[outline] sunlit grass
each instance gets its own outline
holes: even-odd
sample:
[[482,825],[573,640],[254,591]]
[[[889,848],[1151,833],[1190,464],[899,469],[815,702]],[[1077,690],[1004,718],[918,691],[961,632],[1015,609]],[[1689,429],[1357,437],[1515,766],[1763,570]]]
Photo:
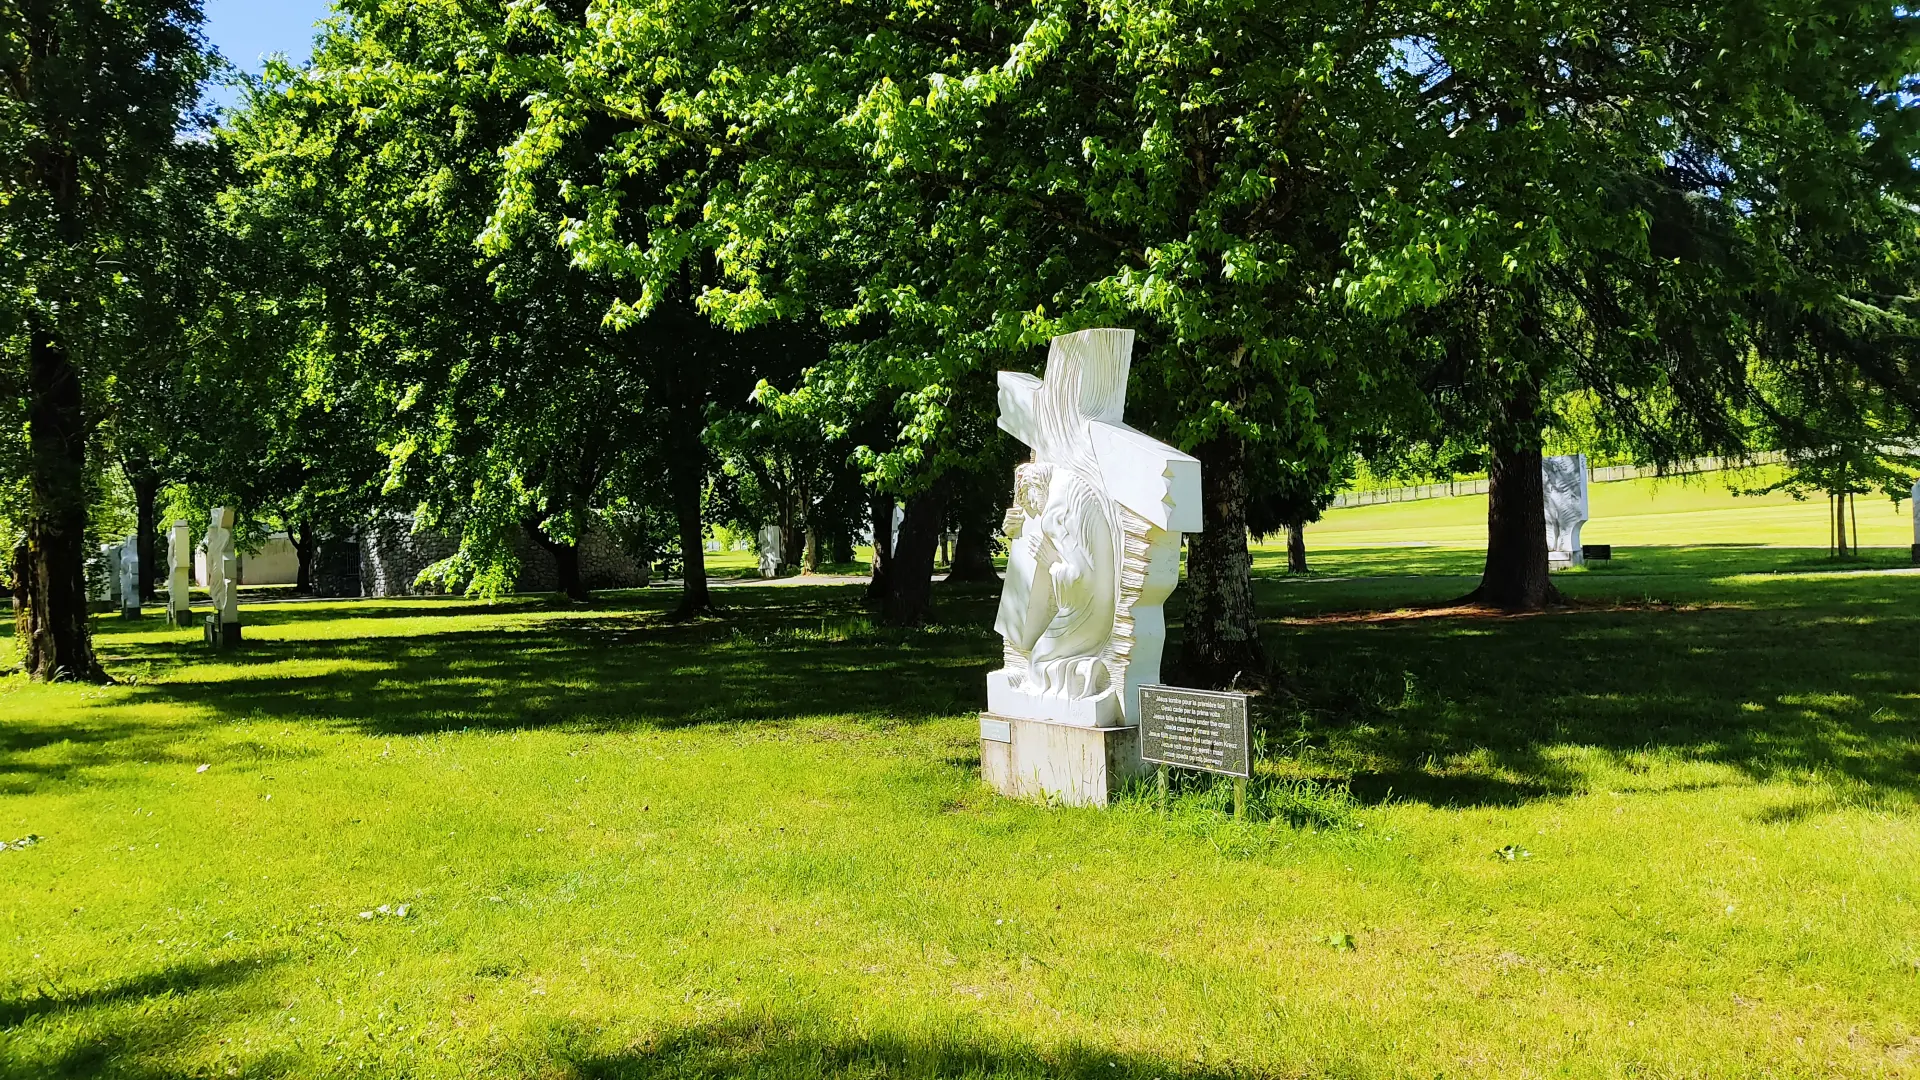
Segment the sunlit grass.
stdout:
[[21,1077],[364,1076],[1225,1078],[1243,1076],[1901,1076],[1920,1063],[1920,576],[1825,574],[1820,551],[1630,548],[1611,565],[1559,578],[1579,607],[1527,618],[1422,615],[1472,582],[1472,552],[1351,550],[1351,580],[1262,578],[1259,595],[1287,682],[1261,701],[1256,821],[1231,822],[1226,788],[1185,779],[1163,817],[1146,788],[1112,813],[1055,809],[994,798],[975,779],[982,675],[998,658],[990,589],[946,589],[926,631],[877,626],[855,587],[725,589],[725,619],[671,623],[672,589],[609,595],[587,609],[533,597],[492,605],[436,600],[249,606],[246,649],[212,655],[189,632],[105,618],[97,639],[121,684],[103,688],[0,681],[0,841],[42,839],[0,854],[0,1075]]

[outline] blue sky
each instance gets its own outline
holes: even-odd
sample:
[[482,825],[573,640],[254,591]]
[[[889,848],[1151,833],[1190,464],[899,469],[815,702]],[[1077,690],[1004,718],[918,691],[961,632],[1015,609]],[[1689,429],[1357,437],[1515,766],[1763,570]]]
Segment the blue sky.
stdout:
[[[328,0],[205,0],[206,34],[222,55],[242,70],[257,74],[263,69],[265,56],[282,52],[297,62],[309,58],[314,32],[314,24],[329,13]],[[211,99],[221,104],[231,104],[235,96],[228,90],[210,94]]]

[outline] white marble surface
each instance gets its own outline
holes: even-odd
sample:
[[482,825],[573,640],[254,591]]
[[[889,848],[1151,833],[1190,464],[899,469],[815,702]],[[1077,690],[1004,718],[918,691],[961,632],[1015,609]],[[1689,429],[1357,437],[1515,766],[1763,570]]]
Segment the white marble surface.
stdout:
[[1181,534],[1202,529],[1200,462],[1127,426],[1123,419],[1134,334],[1131,330],[1100,329],[1059,337],[1051,344],[1045,380],[1021,373],[1000,373],[1000,426],[1033,450],[1033,460],[1016,471],[1014,501],[1003,526],[1009,539],[1008,563],[995,628],[1003,636],[1005,665],[988,676],[988,709],[996,715],[1090,727],[1122,726],[1136,722],[1139,685],[1157,682],[1165,635],[1163,603],[1177,582]]
[[239,625],[238,601],[239,565],[233,532],[236,521],[235,511],[229,507],[216,507],[212,512],[204,544],[207,556],[208,590],[216,614],[221,623]]
[[168,549],[168,611],[176,625],[184,625],[191,610],[190,594],[193,553],[190,525],[187,521],[177,520],[170,527]]
[[1587,458],[1584,454],[1543,458],[1542,464],[1545,510],[1545,524],[1550,567],[1583,565],[1581,530],[1590,517]]
[[137,534],[127,537],[120,546],[117,570],[119,577],[120,600],[123,611],[136,612],[141,608],[141,571],[138,538]]
[[784,547],[784,532],[777,526],[767,526],[759,531],[759,569],[762,577],[769,579],[777,577],[782,566]]

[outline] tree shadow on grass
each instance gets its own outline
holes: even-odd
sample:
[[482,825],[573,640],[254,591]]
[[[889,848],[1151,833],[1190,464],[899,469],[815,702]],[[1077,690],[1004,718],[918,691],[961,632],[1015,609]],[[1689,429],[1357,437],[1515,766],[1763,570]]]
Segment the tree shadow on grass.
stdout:
[[[276,957],[246,956],[223,960],[186,962],[79,990],[28,993],[0,999],[0,1075],[63,1080],[70,1078],[125,1078],[129,1080],[160,1080],[204,1074],[202,1070],[171,1068],[164,1060],[188,1038],[205,1035],[212,1025],[233,1019],[234,998],[250,982],[280,960]],[[285,1074],[265,1060],[238,1067],[231,1075],[262,1076]]]
[[[339,640],[261,633],[238,651],[221,655],[219,667],[197,670],[187,665],[208,656],[197,644],[131,643],[113,654],[119,662],[146,662],[173,674],[134,689],[133,697],[186,703],[229,717],[340,724],[377,734],[409,734],[451,729],[646,725],[668,727],[717,722],[769,723],[823,715],[915,722],[976,709],[981,677],[994,654],[992,634],[971,609],[985,601],[961,595],[948,604],[969,609],[953,621],[911,631],[877,627],[854,591],[742,590],[723,619],[674,624],[651,605],[606,606],[583,618],[565,612],[507,627],[485,625],[495,612],[478,608],[469,616],[477,628]],[[340,618],[336,613],[286,611],[277,627]]]
[[1220,1080],[1261,1074],[1230,1068],[1213,1068],[1072,1041],[1044,1049],[1016,1039],[992,1036],[859,1034],[820,1034],[814,1024],[765,1017],[717,1022],[684,1029],[631,1048],[613,1052],[591,1049],[591,1039],[573,1028],[548,1028],[536,1044],[523,1049],[520,1065],[529,1076],[556,1072],[586,1080],[719,1080],[738,1077],[823,1078],[911,1078],[929,1080]]
[[1655,767],[1692,761],[1729,765],[1752,779],[1817,779],[1841,785],[1855,803],[1912,804],[1920,791],[1920,582],[1853,578],[1806,583],[1763,581],[1717,594],[1727,603],[1695,606],[1597,606],[1520,618],[1459,615],[1394,619],[1318,619],[1300,631],[1275,635],[1300,706],[1269,728],[1269,739],[1307,745],[1346,768],[1355,795],[1367,800],[1406,799],[1441,805],[1503,805],[1586,790],[1596,761],[1612,770],[1643,774],[1661,791],[1686,782],[1681,772],[1655,776]]

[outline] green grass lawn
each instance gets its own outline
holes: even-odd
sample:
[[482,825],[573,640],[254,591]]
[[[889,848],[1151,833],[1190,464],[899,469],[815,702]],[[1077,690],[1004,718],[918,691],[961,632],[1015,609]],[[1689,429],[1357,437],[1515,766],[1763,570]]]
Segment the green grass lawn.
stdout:
[[[1758,497],[1731,494],[1728,479],[1749,487],[1765,486],[1778,470],[1762,469],[1741,472],[1596,484],[1590,487],[1591,519],[1582,534],[1584,542],[1620,546],[1698,545],[1707,544],[1764,545],[1825,549],[1828,543],[1827,503],[1822,497],[1799,502],[1783,492]],[[1487,498],[1483,495],[1334,510],[1308,529],[1309,547],[1324,548],[1418,544],[1485,548]],[[1885,497],[1859,496],[1856,506],[1862,547],[1896,547],[1905,553],[1915,541],[1910,503],[1897,506]]]
[[668,590],[612,596],[587,609],[527,597],[491,606],[447,600],[258,605],[242,653],[212,657],[186,632],[104,618],[97,640],[121,684],[105,688],[0,681],[0,839],[41,838],[0,855],[0,1077],[1043,1077],[1210,1080],[1247,1076],[1429,1077],[1912,1076],[1920,1066],[1920,576],[1833,570],[1820,551],[1700,547],[1622,550],[1614,564],[1560,577],[1577,608],[1517,619],[1433,609],[1471,584],[1475,553],[1441,549],[1320,551],[1321,575],[1260,581],[1269,641],[1290,682],[1261,701],[1260,821],[1236,825],[1219,814],[1222,792],[1192,784],[1165,820],[1141,800],[1102,813],[1006,802],[979,785],[975,713],[996,654],[990,590],[941,590],[937,622],[917,633],[874,628],[859,587],[726,589],[725,620],[673,625]]

